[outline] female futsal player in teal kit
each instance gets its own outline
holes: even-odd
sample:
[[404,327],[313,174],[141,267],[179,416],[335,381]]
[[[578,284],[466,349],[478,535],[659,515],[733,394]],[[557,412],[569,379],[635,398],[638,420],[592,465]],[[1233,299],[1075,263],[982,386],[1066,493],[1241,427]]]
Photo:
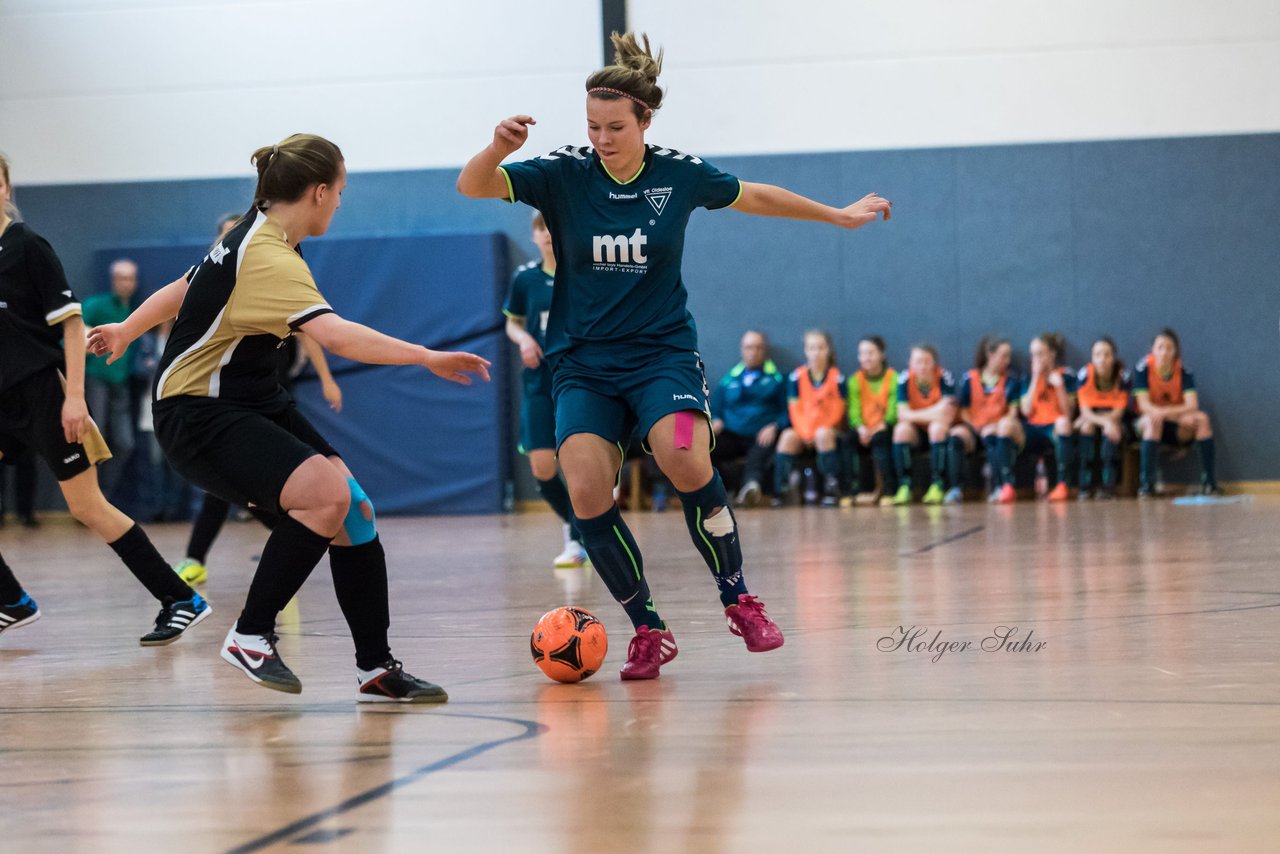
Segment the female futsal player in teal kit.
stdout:
[[637,628],[622,671],[623,679],[651,679],[678,653],[673,636],[656,610],[644,577],[640,552],[613,500],[613,489],[621,458],[620,447],[637,427],[661,468],[679,491],[692,540],[714,575],[731,632],[742,637],[751,652],[781,647],[784,635],[745,586],[736,525],[722,481],[711,465],[708,392],[681,273],[685,229],[693,209],[734,207],[744,213],[824,222],[852,229],[889,215],[890,203],[873,193],[845,208],[829,207],[774,186],[742,182],[694,156],[645,142],[645,134],[664,96],[657,82],[663,60],[632,34],[614,35],[615,62],[586,79],[586,106],[589,147],[567,146],[526,162],[498,165],[524,144],[534,119],[520,114],[498,124],[492,143],[471,159],[460,175],[457,188],[471,198],[499,198],[526,203],[544,213],[558,263],[547,333],[547,356],[552,365],[558,451],[583,541],[593,565]]

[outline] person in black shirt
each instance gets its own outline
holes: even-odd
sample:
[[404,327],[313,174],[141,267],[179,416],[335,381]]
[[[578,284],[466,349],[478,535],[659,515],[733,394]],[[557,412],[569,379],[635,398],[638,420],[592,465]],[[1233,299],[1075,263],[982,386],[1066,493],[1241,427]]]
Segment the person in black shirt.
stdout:
[[[91,417],[84,398],[85,332],[79,303],[67,281],[60,262],[48,242],[16,219],[7,161],[0,156],[0,459],[25,444],[35,450],[53,470],[72,515],[107,542],[142,584],[163,604],[153,630],[140,639],[142,645],[170,644],[212,611],[208,603],[172,572],[142,529],[105,499],[98,483],[96,465],[111,456]],[[0,555],[0,632],[26,625],[41,617],[39,610]]]

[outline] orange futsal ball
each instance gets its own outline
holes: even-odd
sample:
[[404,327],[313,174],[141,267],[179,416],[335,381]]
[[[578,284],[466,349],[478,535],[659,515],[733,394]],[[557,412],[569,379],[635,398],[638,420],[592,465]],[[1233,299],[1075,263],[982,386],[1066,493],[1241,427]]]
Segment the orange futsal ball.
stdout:
[[603,624],[587,610],[567,605],[548,612],[539,619],[531,635],[531,653],[534,661],[547,676],[556,681],[567,683],[577,682],[587,678],[596,672],[603,662],[607,651],[607,637]]

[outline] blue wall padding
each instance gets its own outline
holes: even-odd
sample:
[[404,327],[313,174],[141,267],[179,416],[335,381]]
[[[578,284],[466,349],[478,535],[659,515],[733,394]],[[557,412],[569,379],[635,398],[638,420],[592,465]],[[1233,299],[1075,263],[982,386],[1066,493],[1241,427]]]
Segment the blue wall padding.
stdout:
[[[301,409],[341,454],[381,514],[484,513],[501,511],[510,468],[511,446],[506,403],[508,397],[504,337],[499,328],[509,262],[505,237],[499,234],[459,235],[323,239],[304,242],[304,252],[321,292],[338,314],[399,338],[430,347],[449,341],[494,363],[494,382],[461,386],[436,377],[422,367],[367,367],[330,355],[330,365],[344,392],[343,413],[330,412],[315,382],[300,382],[295,390]],[[172,279],[205,254],[204,245],[179,247],[116,246],[96,253],[100,265],[122,255],[137,259],[147,292]]]
[[[1280,418],[1280,397],[1259,385],[1254,372],[1269,373],[1280,314],[1280,237],[1280,134],[849,153],[709,157],[718,166],[748,180],[779,184],[830,203],[847,203],[874,189],[895,201],[893,220],[849,234],[818,224],[758,219],[733,212],[697,213],[690,222],[684,270],[711,382],[735,363],[739,334],[749,325],[768,331],[778,347],[777,362],[788,370],[800,361],[801,331],[816,324],[833,331],[843,367],[854,368],[857,336],[874,331],[889,340],[891,360],[901,367],[911,341],[931,340],[956,372],[969,367],[976,340],[988,331],[1013,337],[1022,366],[1029,337],[1045,329],[1061,330],[1069,339],[1068,361],[1080,365],[1095,334],[1112,333],[1127,363],[1144,353],[1156,328],[1170,323],[1182,333],[1187,364],[1197,373],[1203,406],[1216,418],[1222,479],[1280,479],[1280,448],[1270,437]],[[22,188],[20,169],[18,200],[32,225],[50,238],[82,293],[105,288],[106,266],[92,261],[96,247],[141,241],[206,242],[217,213],[244,208],[253,190],[248,179]],[[438,230],[503,231],[521,247],[513,262],[531,257],[527,207],[462,199],[454,190],[455,169],[352,174],[334,229],[335,236],[400,234]],[[531,142],[529,156],[573,140]],[[681,147],[656,127],[651,139]]]

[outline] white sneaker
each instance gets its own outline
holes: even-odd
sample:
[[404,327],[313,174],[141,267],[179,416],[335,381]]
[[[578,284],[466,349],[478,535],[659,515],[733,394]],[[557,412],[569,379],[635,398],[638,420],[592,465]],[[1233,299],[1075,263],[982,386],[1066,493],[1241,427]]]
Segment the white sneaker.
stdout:
[[590,565],[589,558],[583,546],[578,542],[570,540],[565,543],[565,547],[561,554],[554,558],[553,568],[580,568]]

